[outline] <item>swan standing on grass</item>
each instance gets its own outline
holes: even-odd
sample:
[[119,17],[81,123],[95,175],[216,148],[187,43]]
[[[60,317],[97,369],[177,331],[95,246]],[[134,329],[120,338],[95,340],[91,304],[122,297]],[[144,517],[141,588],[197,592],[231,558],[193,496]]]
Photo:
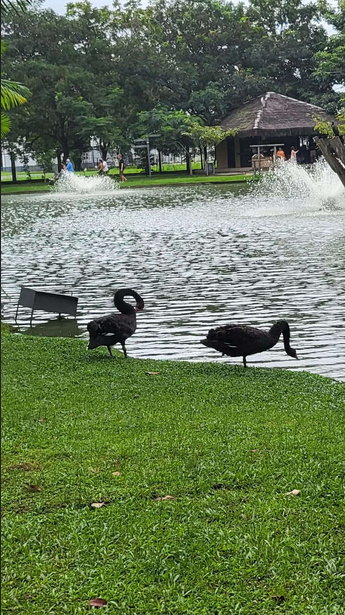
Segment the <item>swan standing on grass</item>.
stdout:
[[[93,320],[88,323],[87,328],[90,336],[88,349],[93,349],[102,346],[106,346],[111,356],[113,357],[111,347],[120,342],[125,358],[127,355],[125,344],[126,340],[134,334],[136,330],[136,312],[142,311],[144,307],[144,302],[140,295],[135,291],[131,289],[119,289],[114,296],[114,304],[120,313],[113,313]],[[124,296],[132,296],[136,301],[136,306],[134,307],[130,304],[124,301]]]
[[284,320],[280,320],[273,325],[269,331],[264,331],[260,329],[245,325],[236,324],[223,326],[209,331],[206,338],[200,341],[204,346],[212,348],[225,355],[236,357],[242,356],[244,367],[246,367],[246,356],[266,351],[276,345],[282,332],[283,334],[285,352],[290,356],[298,359],[296,351],[290,345],[290,328],[288,323]]

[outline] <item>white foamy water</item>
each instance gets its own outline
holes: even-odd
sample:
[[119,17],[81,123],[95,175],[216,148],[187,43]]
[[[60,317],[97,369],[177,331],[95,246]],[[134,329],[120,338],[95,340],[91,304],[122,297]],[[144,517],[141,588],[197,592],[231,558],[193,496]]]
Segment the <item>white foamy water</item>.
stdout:
[[311,166],[299,165],[290,161],[286,162],[278,163],[272,171],[263,175],[259,185],[254,187],[253,196],[260,199],[267,197],[270,201],[275,200],[279,200],[279,204],[287,204],[290,200],[296,204],[300,203],[302,206],[309,205],[317,207],[343,207],[345,202],[345,189],[340,179],[330,168],[326,161],[323,158]]
[[[35,312],[33,334],[82,336],[86,340],[86,324],[90,319],[113,311],[112,295],[116,288],[129,286],[138,290],[145,300],[145,311],[138,316],[138,332],[127,342],[130,356],[239,363],[238,359],[224,358],[199,343],[211,327],[236,322],[267,328],[277,320],[283,318],[289,321],[292,333],[291,345],[298,351],[299,362],[287,356],[281,342],[271,351],[249,357],[250,365],[306,370],[345,380],[345,336],[344,315],[345,293],[345,193],[332,170],[319,164],[309,172],[286,164],[252,188],[242,184],[237,186],[215,185],[106,191],[86,194],[80,199],[72,192],[3,198],[2,219],[2,243],[3,289],[11,299],[5,297],[4,320],[13,323],[20,284],[48,291],[71,293],[79,297],[77,318],[59,322],[53,316],[43,312]],[[19,319],[21,330],[28,331],[30,312],[21,307]]]
[[63,193],[90,194],[101,194],[105,192],[115,192],[119,187],[115,179],[105,176],[93,176],[87,177],[68,172],[64,172],[54,186],[53,191],[59,194]]

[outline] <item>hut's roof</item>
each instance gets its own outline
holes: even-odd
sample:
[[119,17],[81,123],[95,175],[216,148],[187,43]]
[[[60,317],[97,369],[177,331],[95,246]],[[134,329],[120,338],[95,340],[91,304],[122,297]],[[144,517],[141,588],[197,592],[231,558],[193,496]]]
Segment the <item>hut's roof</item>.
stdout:
[[291,135],[308,135],[315,134],[315,125],[317,120],[328,121],[334,120],[333,116],[328,114],[320,107],[297,100],[293,98],[272,92],[267,93],[247,103],[235,110],[221,122],[221,127],[225,129],[237,129],[239,136],[246,137],[263,136],[261,137]]

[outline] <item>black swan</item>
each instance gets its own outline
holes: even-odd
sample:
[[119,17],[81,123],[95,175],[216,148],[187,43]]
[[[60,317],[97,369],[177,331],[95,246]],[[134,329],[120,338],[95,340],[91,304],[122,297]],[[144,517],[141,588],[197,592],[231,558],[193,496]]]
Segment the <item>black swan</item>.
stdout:
[[[119,289],[114,296],[114,304],[121,314],[113,313],[90,321],[87,326],[90,338],[89,342],[88,349],[93,349],[102,346],[106,346],[112,357],[111,347],[119,342],[122,345],[124,356],[127,357],[125,344],[126,340],[134,334],[136,330],[136,312],[142,311],[144,307],[144,301],[137,292],[131,289]],[[124,296],[132,296],[136,301],[136,308],[124,301]]]
[[290,328],[288,322],[281,320],[275,323],[268,332],[250,326],[233,324],[211,329],[208,333],[206,338],[200,341],[205,346],[210,347],[226,355],[233,357],[242,356],[244,367],[247,367],[246,360],[247,356],[268,350],[277,344],[282,332],[283,334],[285,351],[288,355],[297,359],[297,353],[290,345]]

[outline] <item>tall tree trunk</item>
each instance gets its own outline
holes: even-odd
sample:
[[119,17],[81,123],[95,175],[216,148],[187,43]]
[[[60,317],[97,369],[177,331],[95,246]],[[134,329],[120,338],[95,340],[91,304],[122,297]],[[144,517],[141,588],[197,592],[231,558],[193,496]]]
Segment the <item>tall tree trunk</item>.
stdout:
[[81,171],[81,164],[82,156],[82,152],[77,150],[77,151],[74,152],[74,161],[73,159],[75,171]]
[[204,166],[206,174],[207,176],[208,174],[208,165],[207,150],[207,146],[205,146],[204,149]]
[[106,144],[100,140],[99,141],[99,145],[102,157],[102,160],[106,161],[108,150]]
[[205,168],[204,167],[203,160],[203,151],[201,145],[200,148],[198,149],[200,149],[201,165],[201,169]]
[[60,149],[57,149],[56,151],[57,161],[58,169],[58,173],[60,173],[62,168],[61,153],[62,153]]
[[190,175],[191,166],[190,153],[189,148],[190,147],[186,146],[186,170]]
[[10,152],[11,168],[12,175],[12,179],[13,183],[17,183],[16,169],[15,162],[16,158],[14,152]]
[[161,152],[162,151],[158,150],[158,154],[159,168],[159,173],[162,173],[162,165]]

